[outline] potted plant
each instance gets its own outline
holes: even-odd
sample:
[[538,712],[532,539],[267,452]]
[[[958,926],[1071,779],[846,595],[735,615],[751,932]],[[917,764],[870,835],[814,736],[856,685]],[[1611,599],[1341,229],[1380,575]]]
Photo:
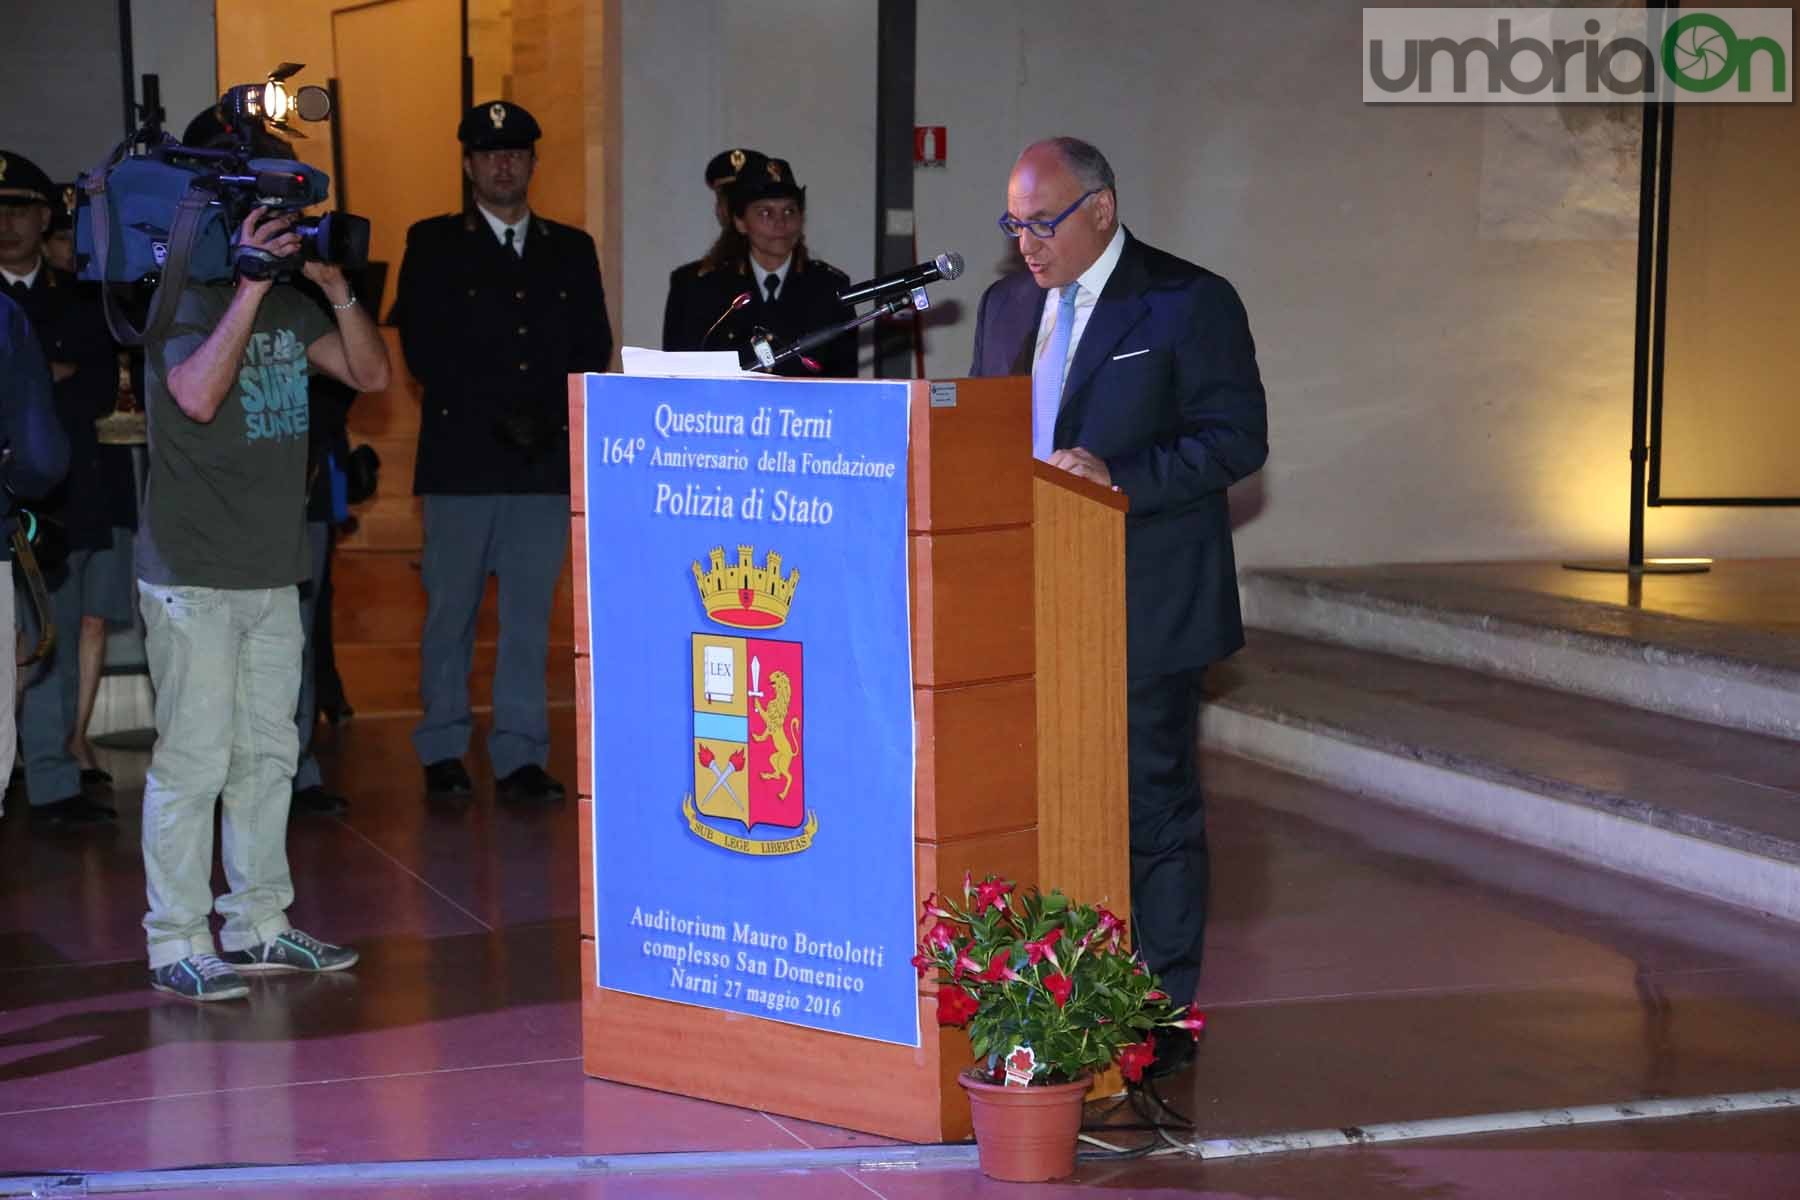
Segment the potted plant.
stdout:
[[939,1024],[966,1028],[977,1064],[958,1080],[969,1093],[983,1173],[1019,1182],[1060,1178],[1072,1173],[1084,1097],[1093,1074],[1116,1063],[1127,1080],[1136,1082],[1156,1058],[1151,1034],[1158,1029],[1183,1030],[1198,1038],[1205,1017],[1173,1004],[1138,957],[1124,947],[1125,924],[1105,908],[1072,903],[1062,893],[1020,889],[993,874],[978,883],[965,873],[961,899],[934,893],[924,901],[919,949],[912,961],[922,977],[936,976]]

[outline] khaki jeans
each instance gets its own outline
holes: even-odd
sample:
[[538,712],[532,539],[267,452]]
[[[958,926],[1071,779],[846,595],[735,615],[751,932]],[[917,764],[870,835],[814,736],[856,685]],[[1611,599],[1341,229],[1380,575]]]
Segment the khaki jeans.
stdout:
[[[139,601],[146,628],[146,654],[155,694],[156,742],[144,792],[143,848],[149,908],[144,921],[152,969],[196,953],[215,953],[208,915],[214,908],[225,919],[220,939],[226,951],[244,950],[286,931],[293,888],[286,853],[287,820],[298,750],[295,712],[300,680],[303,641],[296,587],[242,591],[139,582]],[[214,903],[211,884],[215,808],[221,812],[220,841],[229,891]]]

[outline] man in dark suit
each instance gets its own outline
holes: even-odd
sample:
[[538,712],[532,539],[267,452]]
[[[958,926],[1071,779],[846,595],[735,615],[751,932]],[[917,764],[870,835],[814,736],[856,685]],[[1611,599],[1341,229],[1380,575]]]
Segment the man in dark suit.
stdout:
[[526,801],[560,800],[565,788],[545,770],[550,745],[545,682],[552,598],[568,552],[570,482],[567,375],[608,370],[613,344],[595,245],[588,233],[534,215],[526,202],[540,127],[527,110],[503,100],[469,109],[458,130],[475,204],[465,212],[420,221],[409,232],[394,311],[408,367],[425,388],[413,490],[423,497],[424,539],[422,571],[429,604],[421,645],[423,718],[412,736],[430,795],[463,795],[473,787],[462,761],[471,733],[469,686],[476,619],[489,573],[498,577],[500,628],[488,753],[501,798]]
[[[1231,285],[1211,272],[1137,241],[1119,224],[1114,174],[1100,151],[1076,139],[1060,138],[1028,146],[1011,172],[1003,231],[1017,238],[1026,269],[992,284],[980,301],[972,375],[1029,374],[1033,379],[1033,454],[1051,465],[1122,492],[1128,499],[1126,570],[1130,840],[1137,945],[1176,1003],[1190,1002],[1199,980],[1208,889],[1208,862],[1203,808],[1196,772],[1197,723],[1204,669],[1243,645],[1226,488],[1260,468],[1267,455],[1265,400],[1245,311]],[[1192,1049],[1184,1037],[1157,1047],[1163,1072],[1176,1069]]]

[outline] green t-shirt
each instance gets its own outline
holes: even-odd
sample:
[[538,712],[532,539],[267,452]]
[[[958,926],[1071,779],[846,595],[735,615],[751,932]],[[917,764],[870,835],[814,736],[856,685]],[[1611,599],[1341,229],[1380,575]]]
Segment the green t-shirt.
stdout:
[[210,423],[197,422],[181,411],[167,389],[168,371],[191,355],[221,321],[235,292],[231,285],[191,285],[183,294],[166,338],[146,345],[146,380],[149,456],[148,485],[136,543],[137,575],[149,583],[236,589],[282,588],[307,579],[310,572],[305,516],[309,415],[307,346],[335,327],[314,302],[292,287],[276,285],[264,296],[234,384]]

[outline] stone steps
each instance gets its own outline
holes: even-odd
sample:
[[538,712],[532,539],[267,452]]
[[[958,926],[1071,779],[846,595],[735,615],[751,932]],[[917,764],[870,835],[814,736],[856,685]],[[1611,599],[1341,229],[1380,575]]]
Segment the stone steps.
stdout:
[[1210,673],[1202,733],[1204,743],[1356,792],[1691,892],[1792,920],[1800,920],[1800,752],[1786,739],[1678,717],[1451,666],[1253,628],[1247,649]]

